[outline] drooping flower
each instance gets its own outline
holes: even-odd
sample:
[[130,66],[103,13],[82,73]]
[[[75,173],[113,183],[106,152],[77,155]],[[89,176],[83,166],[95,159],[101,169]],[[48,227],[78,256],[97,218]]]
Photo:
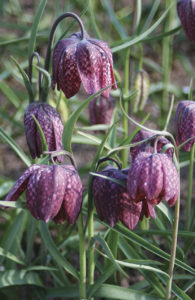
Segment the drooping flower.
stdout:
[[114,108],[114,99],[110,96],[108,99],[102,96],[95,98],[90,102],[89,109],[89,115],[90,123],[91,125],[100,124],[110,124],[111,121]]
[[[155,138],[149,141],[130,148],[130,151],[131,155],[133,161],[139,152],[146,152],[153,153],[154,151],[154,146]],[[133,144],[134,143],[139,142],[143,140],[149,138],[154,137],[156,136],[152,133],[148,131],[144,130],[141,129],[134,137],[131,143]],[[162,136],[163,137],[160,137],[157,143],[157,152],[160,153],[162,149],[165,145],[170,144],[171,146],[171,142],[166,138]],[[171,159],[173,156],[174,150],[173,148],[168,148],[165,152]]]
[[[48,104],[44,103],[39,103],[37,100],[28,106],[24,114],[24,127],[28,146],[29,146],[30,153],[33,159],[41,155],[43,150],[40,136],[38,128],[34,120],[32,114],[37,119],[43,131],[48,147],[48,151],[63,150],[62,142],[63,124],[61,118],[59,114],[53,107]],[[57,161],[61,162],[61,157],[59,156]]]
[[[57,82],[57,89],[63,91],[67,98],[74,96],[79,91],[81,82],[82,83],[86,92],[90,95],[97,92],[101,89],[113,84],[112,88],[116,89],[117,87],[113,71],[113,63],[111,50],[106,42],[96,39],[90,38],[86,32],[84,32],[84,36],[82,40],[81,33],[74,33],[68,38],[59,41],[54,49],[52,63],[53,67],[52,74],[52,86],[54,89]],[[102,92],[103,97],[109,98],[111,87]]]
[[47,222],[52,218],[56,223],[60,223],[66,221],[71,224],[73,224],[77,218],[81,208],[82,202],[82,184],[79,176],[75,168],[71,165],[53,165],[49,166],[45,165],[33,165],[29,167],[17,181],[6,197],[5,201],[16,201],[21,194],[26,190],[27,205],[34,218]]
[[100,177],[98,176],[93,178],[93,196],[96,209],[100,220],[105,221],[112,227],[120,220],[125,226],[132,230],[136,225],[139,220],[140,215],[142,208],[142,203],[135,204],[131,201],[129,196],[127,193],[127,188],[125,187],[127,180],[127,170],[119,170],[110,165],[108,165],[104,170],[97,173],[120,181],[124,186],[105,178]]
[[158,153],[156,154],[152,154],[144,152],[140,152],[135,158],[130,168],[128,173],[127,188],[129,195],[132,201],[136,203],[142,201],[144,206],[148,206],[148,215],[151,214],[151,206],[154,206],[158,204],[164,199],[170,206],[174,205],[178,197],[179,189],[179,179],[177,170],[170,157],[165,154]]
[[[177,145],[179,145],[185,142],[186,140],[195,136],[195,101],[191,101],[186,100],[179,102],[176,113],[176,121],[175,125],[176,133],[176,141]],[[183,149],[188,152],[189,152],[192,146],[195,142],[195,138],[188,142],[183,145]]]
[[179,0],[177,4],[177,7],[178,15],[180,19],[182,26],[186,35],[191,41],[195,43],[195,1],[193,0]]

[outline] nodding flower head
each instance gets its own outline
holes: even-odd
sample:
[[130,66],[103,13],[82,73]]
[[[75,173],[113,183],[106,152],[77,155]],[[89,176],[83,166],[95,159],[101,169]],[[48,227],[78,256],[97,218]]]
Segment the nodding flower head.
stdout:
[[95,98],[90,102],[89,109],[89,113],[90,123],[91,125],[100,124],[110,124],[112,118],[114,107],[114,99],[110,96],[108,99],[102,96]]
[[[140,130],[134,137],[131,143],[133,144],[134,143],[142,141],[142,140],[154,137],[154,138],[148,141],[138,145],[130,148],[130,153],[133,161],[139,152],[146,152],[153,153],[154,151],[155,135],[152,133],[148,131],[144,130]],[[171,146],[171,142],[166,138],[162,136],[162,137],[159,138],[157,144],[157,152],[160,153],[162,149],[165,145],[170,144]],[[165,153],[171,158],[173,157],[174,149],[172,148],[168,148]]]
[[177,4],[177,7],[178,15],[180,19],[182,26],[187,37],[194,43],[195,43],[195,1],[193,0],[179,0]]
[[179,189],[179,178],[177,170],[170,157],[165,154],[157,153],[158,154],[153,154],[142,152],[137,155],[130,168],[128,173],[127,188],[131,200],[138,204],[141,200],[146,208],[145,214],[147,218],[151,213],[151,208],[160,203],[164,199],[170,206],[174,205],[178,197]]
[[[80,33],[74,33],[68,38],[59,41],[54,49],[52,63],[53,67],[52,80],[52,87],[54,88],[57,82],[57,89],[63,91],[67,98],[74,96],[79,91],[81,83],[82,83],[86,92],[91,95],[97,92],[101,89],[113,84],[112,88],[116,89],[117,87],[113,71],[113,63],[111,50],[106,42],[96,39],[90,38],[86,32],[84,32],[83,40]],[[108,99],[110,92],[111,86],[101,94]]]
[[[184,143],[187,139],[195,137],[195,101],[191,101],[185,100],[180,102],[179,103],[176,113],[176,121],[175,125],[176,133],[176,141],[177,145]],[[195,138],[193,139],[183,145],[183,149],[187,152],[189,152],[192,146],[195,142]]]
[[[30,153],[33,159],[40,156],[43,150],[42,145],[41,139],[38,128],[32,115],[34,115],[40,125],[45,136],[49,151],[61,150],[63,149],[62,142],[63,124],[61,118],[59,114],[53,107],[48,104],[35,101],[28,106],[25,112],[24,117],[24,127],[28,146],[29,146]],[[61,157],[59,156],[57,161],[61,162]]]
[[66,221],[71,224],[73,224],[77,218],[81,208],[82,202],[82,184],[79,176],[75,168],[71,165],[53,165],[49,166],[43,165],[31,165],[17,181],[6,197],[5,201],[14,201],[26,190],[27,205],[34,218],[47,222],[52,218],[56,223],[60,223]]
[[97,212],[100,220],[105,221],[112,227],[120,220],[125,226],[132,230],[135,227],[139,220],[142,207],[142,203],[137,204],[131,201],[129,196],[127,193],[127,188],[125,187],[127,180],[127,170],[119,170],[115,168],[111,165],[108,165],[104,170],[98,173],[98,174],[109,177],[116,180],[120,181],[123,185],[121,185],[108,179],[97,176],[93,178],[93,196]]

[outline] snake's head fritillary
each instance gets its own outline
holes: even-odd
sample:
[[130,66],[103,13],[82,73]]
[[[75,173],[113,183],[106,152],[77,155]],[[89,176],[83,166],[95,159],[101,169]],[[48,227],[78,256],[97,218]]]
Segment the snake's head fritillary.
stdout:
[[[195,101],[184,100],[184,101],[179,102],[176,113],[176,121],[175,125],[176,133],[176,139],[177,145],[179,145],[183,143],[190,138],[193,138],[195,135]],[[189,152],[192,146],[195,142],[195,138],[193,139],[183,145],[183,149],[187,152]]]
[[195,1],[193,0],[179,0],[177,4],[177,7],[178,15],[180,19],[182,26],[187,37],[194,43],[195,43]]
[[[96,39],[90,38],[85,31],[83,40],[80,33],[76,33],[65,39],[59,41],[54,49],[52,63],[53,67],[52,74],[52,87],[54,88],[57,82],[57,89],[63,91],[67,98],[74,96],[79,91],[81,83],[82,83],[87,94],[91,95],[108,86],[113,84],[112,88],[116,89],[117,87],[113,71],[113,62],[111,50],[106,42]],[[111,86],[102,93],[103,97],[109,98]]]
[[[24,117],[24,126],[27,142],[32,158],[40,157],[42,153],[43,149],[42,148],[42,144],[38,128],[34,120],[32,115],[34,115],[41,127],[45,136],[49,151],[61,150],[63,149],[62,142],[63,124],[61,118],[59,114],[53,107],[48,104],[35,101],[28,106],[25,112]],[[57,161],[61,162],[61,157],[59,156]]]

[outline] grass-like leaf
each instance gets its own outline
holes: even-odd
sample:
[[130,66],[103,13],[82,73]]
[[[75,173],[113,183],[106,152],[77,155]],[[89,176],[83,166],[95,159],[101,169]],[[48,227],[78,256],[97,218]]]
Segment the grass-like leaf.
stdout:
[[77,121],[81,113],[87,106],[91,101],[105,90],[111,86],[109,86],[105,88],[92,95],[81,104],[70,116],[67,122],[65,123],[63,133],[62,139],[63,143],[64,149],[69,152],[72,152],[71,146],[71,142],[74,128]]
[[47,226],[44,222],[41,221],[40,224],[40,231],[41,237],[44,243],[50,254],[56,263],[61,267],[62,267],[69,273],[77,279],[79,279],[78,273],[77,272],[73,265],[71,264],[63,257],[62,256],[58,250],[51,236]]
[[31,160],[30,160],[19,146],[20,145],[16,144],[14,140],[10,137],[8,135],[4,130],[0,128],[0,138],[9,145],[20,158],[28,168],[31,164]]
[[152,26],[143,33],[136,37],[125,42],[124,42],[121,44],[112,48],[112,53],[114,53],[131,46],[136,44],[143,40],[144,39],[157,28],[160,23],[164,20],[168,13],[171,6],[162,14],[162,15]]
[[33,90],[28,76],[25,72],[21,67],[19,63],[17,62],[15,58],[11,57],[12,61],[14,62],[18,69],[18,70],[22,76],[25,86],[28,92],[29,97],[29,101],[31,102],[35,101],[34,100]]
[[40,20],[41,17],[47,2],[47,0],[42,0],[40,3],[35,15],[31,31],[31,33],[29,41],[28,54],[28,55],[29,60],[31,56],[35,49],[36,38],[38,27]]
[[0,248],[0,256],[2,256],[19,264],[24,265],[25,265],[25,262],[24,262],[16,256],[8,251],[5,251],[1,246]]
[[43,287],[43,285],[37,273],[32,272],[28,272],[28,273],[24,270],[10,270],[6,271],[0,272],[0,288],[8,287],[9,286],[28,285],[33,285]]

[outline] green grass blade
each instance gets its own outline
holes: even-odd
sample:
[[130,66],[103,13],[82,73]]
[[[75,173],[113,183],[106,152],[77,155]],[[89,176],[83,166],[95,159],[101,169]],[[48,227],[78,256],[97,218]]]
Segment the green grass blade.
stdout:
[[11,57],[12,61],[14,62],[18,69],[18,70],[22,76],[25,86],[28,92],[29,100],[31,102],[35,101],[34,100],[34,97],[32,87],[28,76],[25,72],[21,67],[19,63],[14,59],[16,58]]
[[31,164],[31,160],[30,160],[19,146],[20,145],[17,145],[13,139],[7,135],[7,134],[4,130],[0,128],[0,138],[9,145],[20,158],[28,168]]
[[81,113],[87,106],[90,102],[91,101],[109,87],[105,87],[107,88],[102,89],[96,93],[92,95],[83,102],[70,116],[67,122],[65,123],[63,133],[62,139],[63,143],[64,149],[69,152],[72,152],[71,146],[71,142],[74,128],[75,128],[75,124],[77,121]]
[[0,272],[0,288],[8,287],[12,286],[25,285],[33,285],[43,287],[43,285],[37,273],[29,272],[27,274],[25,270],[9,270],[7,271]]
[[47,0],[42,0],[40,3],[35,15],[34,20],[32,27],[31,33],[29,41],[28,54],[28,55],[29,60],[31,56],[35,49],[36,38],[38,27],[40,20],[41,17],[47,2]]
[[136,37],[123,43],[120,45],[116,46],[112,48],[112,53],[114,53],[126,48],[127,48],[137,43],[138,43],[144,39],[157,28],[160,23],[164,20],[168,13],[171,6],[162,14],[162,15],[150,28],[143,33]]
[[40,231],[41,237],[45,245],[45,246],[54,260],[59,266],[64,268],[66,271],[72,275],[77,279],[79,279],[79,277],[78,273],[72,264],[71,264],[61,255],[56,246],[51,236],[47,226],[48,225],[41,221],[40,222]]
[[109,277],[110,278],[111,274],[112,275],[116,268],[116,266],[112,265],[102,274],[102,275],[98,277],[98,278],[95,282],[95,284],[89,287],[87,294],[87,299],[90,299],[95,293]]
[[8,251],[5,251],[5,249],[1,247],[0,248],[0,256],[4,257],[5,258],[9,259],[19,264],[24,265],[25,265],[25,262],[24,262],[16,256]]
[[0,84],[0,89],[12,104],[17,108],[19,108],[20,104],[21,104],[19,99],[12,89],[4,82],[6,81],[1,81]]
[[157,300],[163,299],[152,295],[148,295],[137,290],[135,290],[118,286],[116,285],[104,284],[96,291],[95,296],[95,297],[100,298],[112,299],[129,300],[155,300],[159,299]]

